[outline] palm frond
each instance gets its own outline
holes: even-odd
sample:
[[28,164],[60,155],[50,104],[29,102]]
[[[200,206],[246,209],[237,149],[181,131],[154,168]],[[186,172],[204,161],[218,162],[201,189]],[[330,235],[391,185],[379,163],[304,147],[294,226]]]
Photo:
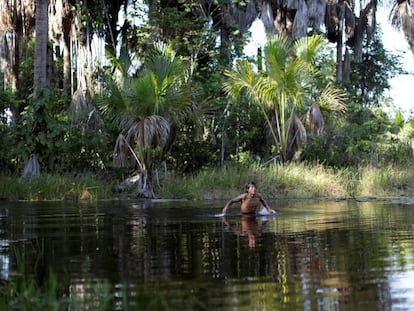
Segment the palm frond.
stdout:
[[345,103],[346,99],[346,94],[342,90],[331,85],[327,85],[322,92],[316,102],[318,106],[322,111],[337,112],[341,113],[346,111],[347,108]]
[[233,102],[237,102],[242,95],[246,96],[249,101],[262,107],[270,106],[271,108],[274,104],[275,96],[275,83],[262,75],[257,74],[250,63],[245,60],[238,62],[234,70],[225,72],[225,75],[228,79],[224,82],[223,87],[224,91]]
[[122,77],[126,77],[127,71],[124,67],[121,62],[109,49],[105,49],[105,54],[106,58],[110,61],[113,67],[117,69]]
[[72,116],[74,120],[85,114],[89,114],[91,112],[95,110],[95,107],[92,105],[90,92],[87,88],[86,91],[81,88],[78,88],[74,93],[72,96],[71,104],[70,105],[70,109],[72,113]]
[[177,56],[171,46],[163,43],[158,42],[154,44],[154,48],[147,60],[145,67],[146,68],[145,75],[150,83],[152,91],[151,97],[153,97],[151,114],[163,115],[173,117],[176,111],[181,109],[188,109],[191,105],[191,101],[189,85],[189,81],[191,77],[191,65],[188,60]]
[[146,149],[151,147],[158,146],[163,147],[167,142],[170,134],[171,126],[170,122],[161,116],[156,115],[152,115],[137,121],[129,128],[126,136],[126,140],[129,141],[134,142],[136,149],[142,151]]
[[407,143],[412,141],[414,138],[414,122],[412,121],[405,123],[398,133],[398,136],[402,141]]
[[123,134],[119,134],[114,147],[113,156],[113,163],[114,167],[128,167],[132,165],[133,163],[129,148],[128,147],[128,143],[125,138]]
[[283,85],[286,92],[290,96],[297,97],[303,95],[303,91],[307,86],[308,84],[312,83],[315,76],[315,67],[310,64],[299,59],[294,59],[296,60],[291,61],[286,68],[284,75],[284,83]]
[[151,75],[148,74],[141,77],[135,78],[130,80],[125,83],[124,91],[124,95],[126,100],[127,111],[129,115],[133,118],[138,117],[144,117],[153,114],[156,102],[153,78]]
[[118,85],[115,81],[110,81],[107,88],[108,92],[107,93],[93,98],[93,104],[97,107],[98,111],[114,125],[119,127],[122,122],[123,117],[127,108],[122,92]]
[[226,94],[230,98],[234,101],[237,101],[243,92],[243,90],[251,90],[256,83],[256,75],[251,64],[247,60],[243,60],[236,63],[234,70],[230,71],[225,71],[225,75],[228,79],[223,83],[223,89]]
[[271,37],[265,47],[266,70],[269,76],[276,81],[283,81],[283,74],[285,70],[286,64],[288,63],[290,55],[290,42],[288,38],[280,35],[275,36]]
[[297,58],[311,64],[315,63],[316,58],[319,52],[324,46],[326,43],[323,37],[319,35],[314,35],[310,37],[304,37],[296,41],[294,45],[295,54]]
[[235,69],[232,71],[226,71],[225,75],[228,79],[223,83],[223,88],[226,94],[234,101],[238,100],[242,94],[246,94],[250,99],[255,95],[253,90],[256,83],[256,75],[251,64],[245,60],[237,63]]
[[322,133],[324,128],[324,121],[323,116],[319,108],[316,104],[312,104],[312,105],[306,114],[306,124],[309,128],[311,133],[315,135],[318,135]]
[[392,8],[390,14],[391,23],[394,27],[398,29],[402,29],[403,32],[406,38],[409,43],[411,48],[414,46],[414,18],[410,2],[409,0],[395,0]]
[[293,114],[288,123],[289,129],[288,133],[289,133],[287,144],[286,156],[286,160],[291,160],[294,156],[296,152],[303,148],[307,141],[307,137],[306,130],[299,118],[296,114]]

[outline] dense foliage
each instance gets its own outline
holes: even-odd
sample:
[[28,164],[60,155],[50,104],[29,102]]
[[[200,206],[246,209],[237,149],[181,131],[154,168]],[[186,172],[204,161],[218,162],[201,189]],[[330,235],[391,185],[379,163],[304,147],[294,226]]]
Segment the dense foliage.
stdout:
[[[398,56],[392,55],[382,45],[381,36],[370,33],[361,40],[361,57],[353,61],[349,79],[338,81],[338,66],[334,48],[321,36],[317,38],[322,51],[312,54],[302,50],[293,34],[286,33],[283,45],[276,46],[271,42],[254,57],[244,55],[243,48],[249,36],[247,28],[257,15],[253,1],[232,1],[231,5],[224,1],[202,2],[173,1],[169,2],[143,1],[147,5],[117,1],[103,7],[95,1],[83,3],[64,1],[73,11],[63,12],[62,23],[79,36],[74,39],[57,23],[55,14],[49,26],[55,32],[61,31],[66,45],[62,47],[55,37],[50,38],[48,68],[49,86],[39,88],[33,96],[36,34],[31,23],[23,33],[18,33],[18,21],[11,20],[6,28],[0,23],[0,32],[21,35],[17,75],[9,72],[9,67],[3,66],[0,95],[0,145],[11,147],[0,150],[0,169],[2,174],[19,175],[31,154],[35,154],[40,164],[41,172],[78,174],[93,173],[103,176],[111,175],[118,179],[147,170],[152,184],[160,183],[154,173],[162,169],[184,175],[209,167],[223,166],[227,162],[248,165],[257,161],[264,163],[277,159],[281,163],[296,161],[322,164],[333,167],[357,166],[367,164],[378,166],[391,163],[406,163],[412,156],[410,122],[383,111],[389,78],[403,71]],[[244,88],[230,85],[235,73],[241,75],[241,63],[253,74],[243,77],[253,83],[249,92]],[[316,131],[308,129],[306,140],[295,141],[312,110],[320,122]],[[338,93],[331,93],[327,87],[347,93],[343,109],[335,109],[331,104]],[[69,62],[64,51],[70,44],[78,47]],[[101,50],[94,55],[90,53],[93,39],[100,42]],[[165,55],[158,57],[154,45],[169,47]],[[115,168],[121,162],[132,166],[122,169]],[[251,92],[260,90],[265,93],[258,97]],[[299,127],[292,131],[294,117]],[[295,143],[295,155],[289,153]]]

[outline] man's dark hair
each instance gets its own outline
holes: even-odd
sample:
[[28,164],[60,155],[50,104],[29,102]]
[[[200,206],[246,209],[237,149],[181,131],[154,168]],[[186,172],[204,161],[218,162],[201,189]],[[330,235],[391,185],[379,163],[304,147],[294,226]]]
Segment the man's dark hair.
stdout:
[[256,187],[256,183],[253,181],[250,182],[245,185],[245,192],[247,193],[250,186],[252,186]]

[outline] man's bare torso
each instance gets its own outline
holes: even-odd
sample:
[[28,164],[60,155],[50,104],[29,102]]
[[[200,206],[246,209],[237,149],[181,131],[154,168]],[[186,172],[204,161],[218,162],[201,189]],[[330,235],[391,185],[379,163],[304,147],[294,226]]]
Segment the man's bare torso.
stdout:
[[256,194],[255,194],[252,196],[247,193],[246,193],[242,199],[241,208],[241,212],[244,213],[255,213],[257,209],[260,205],[261,203],[261,199],[260,195]]

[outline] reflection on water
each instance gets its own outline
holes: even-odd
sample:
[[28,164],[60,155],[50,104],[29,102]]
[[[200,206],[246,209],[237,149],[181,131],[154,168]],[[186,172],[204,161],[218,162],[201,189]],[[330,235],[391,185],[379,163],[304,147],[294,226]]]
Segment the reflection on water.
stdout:
[[63,295],[91,295],[87,288],[91,284],[107,284],[114,295],[112,303],[115,309],[139,308],[158,309],[231,310],[408,310],[414,305],[414,206],[382,203],[318,202],[300,202],[285,204],[274,202],[281,214],[275,217],[236,216],[223,219],[210,216],[221,210],[223,202],[210,203],[188,202],[160,202],[142,204],[135,202],[108,202],[86,205],[77,205],[66,203],[18,203],[0,202],[0,279],[11,280],[16,274],[17,262],[24,262],[26,273],[30,274],[41,284],[50,269],[59,277],[59,288]]
[[[227,228],[227,231],[233,232],[242,236],[246,236],[248,241],[248,245],[251,249],[256,247],[256,239],[261,235],[262,231],[265,226],[269,221],[274,220],[274,216],[257,216],[248,214],[244,214],[237,217],[241,220],[238,220],[239,224],[240,230],[234,230],[232,226],[225,215],[222,219],[223,223]],[[262,220],[262,225],[259,225],[258,219]]]

